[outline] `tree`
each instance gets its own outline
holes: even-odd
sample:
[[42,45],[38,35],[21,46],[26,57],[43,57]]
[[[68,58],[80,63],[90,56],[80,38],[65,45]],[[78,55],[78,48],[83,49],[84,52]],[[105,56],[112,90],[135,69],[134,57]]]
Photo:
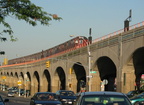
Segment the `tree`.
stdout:
[[0,40],[2,41],[6,41],[6,37],[3,37],[4,34],[6,34],[10,35],[11,41],[15,41],[16,40],[13,36],[13,32],[14,33],[10,25],[10,24],[5,21],[5,18],[12,16],[13,16],[17,19],[19,20],[23,20],[30,24],[30,25],[35,26],[36,26],[38,21],[39,23],[40,21],[41,25],[45,25],[47,26],[49,25],[49,21],[54,20],[52,19],[57,20],[61,20],[62,18],[57,16],[56,14],[51,14],[46,12],[42,10],[42,7],[37,6],[34,4],[30,2],[32,1],[28,0],[0,0],[0,24],[1,24],[6,28],[4,29],[0,32]]

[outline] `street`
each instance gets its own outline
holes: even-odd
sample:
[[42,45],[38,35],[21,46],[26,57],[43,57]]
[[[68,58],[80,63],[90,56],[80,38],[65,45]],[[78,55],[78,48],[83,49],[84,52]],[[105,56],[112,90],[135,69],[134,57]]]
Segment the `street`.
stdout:
[[6,102],[5,105],[29,105],[29,102],[13,102],[9,101],[11,102]]
[[9,102],[5,102],[5,105],[29,105],[30,101],[30,98],[25,98],[21,96],[22,97],[17,96],[17,95],[14,97],[7,97],[7,91],[3,92],[4,91],[0,91],[0,95],[1,95],[3,99],[9,99]]

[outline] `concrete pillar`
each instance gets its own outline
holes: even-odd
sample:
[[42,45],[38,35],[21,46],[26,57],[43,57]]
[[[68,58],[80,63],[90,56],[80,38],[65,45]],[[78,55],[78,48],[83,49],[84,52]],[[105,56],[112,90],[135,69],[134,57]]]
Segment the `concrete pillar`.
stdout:
[[31,84],[31,91],[30,89],[31,96],[33,96],[35,92],[35,89],[34,84]]
[[12,83],[9,82],[9,87],[12,87],[13,86]]
[[45,92],[48,91],[48,82],[46,78],[46,77],[41,78],[44,79],[39,83],[41,83],[40,86],[40,90],[41,92]]
[[132,90],[135,90],[135,80],[136,76],[135,78],[134,68],[133,65],[127,65],[123,67],[122,74],[122,76],[123,82],[121,86],[123,88],[121,89],[123,93],[126,93]]
[[91,91],[100,91],[101,89],[101,81],[99,76],[99,72],[97,71],[96,73],[90,74],[92,75],[91,82]]
[[18,78],[14,77],[12,81],[10,81],[14,84],[11,85],[15,86],[18,86]]
[[60,85],[61,83],[57,74],[56,76],[55,74],[54,79],[51,79],[51,92],[55,92],[59,90],[60,90]]
[[79,81],[77,81],[75,73],[73,73],[72,76],[71,80],[72,84],[72,91],[74,91],[74,93],[77,93],[77,82]]

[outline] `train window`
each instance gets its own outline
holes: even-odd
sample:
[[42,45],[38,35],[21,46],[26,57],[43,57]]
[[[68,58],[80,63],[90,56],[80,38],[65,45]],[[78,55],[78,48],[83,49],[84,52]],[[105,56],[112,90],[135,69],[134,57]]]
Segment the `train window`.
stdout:
[[79,43],[78,40],[75,40],[75,44],[78,44]]
[[81,45],[83,42],[83,40],[80,39],[79,42]]

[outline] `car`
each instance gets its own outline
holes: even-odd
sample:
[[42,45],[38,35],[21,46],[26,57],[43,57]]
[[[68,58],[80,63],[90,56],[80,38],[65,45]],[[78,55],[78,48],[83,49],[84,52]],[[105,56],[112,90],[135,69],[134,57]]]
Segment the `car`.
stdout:
[[23,89],[18,89],[16,93],[16,94],[20,94],[22,97],[25,93],[25,90]]
[[137,104],[135,105],[144,105],[144,101],[141,101],[137,102]]
[[25,90],[24,89],[20,89],[20,91],[19,89],[20,95],[24,95],[25,94]]
[[11,87],[7,88],[7,90],[14,89],[12,90],[17,90],[19,88],[17,87]]
[[142,93],[141,93],[131,98],[130,97],[131,103],[134,105],[138,105],[136,104],[140,102],[138,101],[144,101],[144,92]]
[[26,92],[26,97],[29,97],[30,95],[30,90],[26,90],[25,92],[25,89],[23,94],[24,96]]
[[64,104],[74,104],[76,102],[76,98],[77,98],[74,93],[73,91],[67,90],[58,90],[56,93],[56,94],[58,97],[59,101],[63,102],[61,103]]
[[140,92],[136,90],[131,90],[133,91],[129,91],[126,95],[130,98],[134,96],[139,94]]
[[6,102],[9,102],[9,99],[4,99],[3,101],[3,99],[0,95],[0,105],[5,105]]
[[8,91],[7,96],[10,97],[14,97],[15,96],[15,92]]
[[11,88],[10,88],[7,90],[15,93],[19,92],[17,91],[19,90],[15,87],[16,88],[13,87]]
[[95,91],[97,92],[93,91],[95,92],[82,92],[79,97],[78,97],[76,102],[75,105],[132,105],[132,103],[131,103],[129,98],[123,93],[118,92],[102,91]]
[[62,104],[58,99],[55,93],[49,92],[38,92],[36,93],[35,93],[33,97],[32,97],[30,101],[30,105],[62,105]]

